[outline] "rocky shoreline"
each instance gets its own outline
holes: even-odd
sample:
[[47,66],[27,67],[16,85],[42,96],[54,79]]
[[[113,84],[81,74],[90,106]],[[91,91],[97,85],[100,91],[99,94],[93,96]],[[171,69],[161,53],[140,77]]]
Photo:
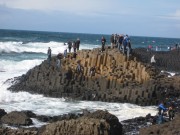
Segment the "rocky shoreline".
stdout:
[[[17,134],[20,135],[53,135],[51,134],[58,135],[63,134],[70,135],[93,135],[91,134],[98,135],[133,135],[164,134],[169,133],[166,135],[178,135],[180,132],[179,126],[180,120],[180,113],[178,112],[175,117],[175,119],[169,122],[168,121],[163,124],[157,124],[156,121],[157,117],[149,114],[145,117],[139,117],[127,120],[120,122],[117,117],[111,114],[106,111],[98,110],[94,112],[90,112],[84,109],[82,114],[67,114],[56,116],[51,116],[37,115],[30,111],[20,111],[22,112],[15,111],[7,113],[2,109],[0,109],[0,134],[7,135]],[[45,122],[44,126],[39,127],[35,127],[34,122],[33,124],[32,118],[37,120],[41,122]]]
[[[4,110],[0,109],[0,119],[1,125],[0,130],[0,134],[13,135],[11,134],[26,135],[58,135],[62,134],[71,135],[81,135],[79,134],[86,135],[98,134],[107,135],[116,135],[123,134],[122,124],[119,121],[117,117],[111,114],[106,111],[98,110],[94,112],[91,113],[86,110],[84,110],[82,114],[68,114],[57,116],[52,117],[50,116],[39,116],[30,111],[20,111],[22,112],[15,111],[8,113],[7,114]],[[32,118],[35,118],[42,122],[46,122],[47,124],[39,128],[33,127],[35,128],[29,128],[27,127],[33,125]],[[2,126],[6,124],[9,126],[19,128],[17,129],[13,129]],[[21,126],[27,126],[26,128],[24,127],[24,128]]]
[[[20,77],[10,80],[14,84],[8,89],[15,92],[20,91],[27,91],[31,93],[36,93],[58,98],[61,97],[66,97],[78,100],[100,101],[109,102],[133,103],[144,106],[151,105],[157,105],[160,101],[164,101],[167,106],[172,103],[171,98],[174,101],[179,101],[180,97],[180,77],[178,74],[172,77],[167,77],[171,75],[160,70],[167,70],[179,72],[180,68],[180,62],[178,59],[180,54],[179,51],[165,52],[153,52],[155,51],[148,52],[143,49],[135,49],[130,57],[127,57],[121,53],[116,49],[107,48],[103,53],[98,48],[91,50],[82,50],[77,52],[77,57],[73,58],[73,54],[68,54],[67,58],[61,60],[62,65],[60,70],[56,70],[56,57],[52,57],[51,66],[49,67],[46,60],[39,65],[30,70],[25,74]],[[128,135],[128,132],[138,134],[139,130],[142,135],[151,133],[151,126],[147,129],[140,129],[140,128],[149,126],[148,122],[152,123],[151,119],[139,117],[128,121],[123,121],[124,126],[120,123],[121,127],[117,134],[124,134]],[[84,118],[77,118],[78,122],[74,120],[70,122],[63,122],[69,124],[68,126],[75,130],[74,125],[77,125],[82,119],[86,119],[84,122],[90,126],[92,123],[96,123],[95,126],[100,126],[101,118],[97,120],[90,119],[82,116]],[[116,130],[110,128],[112,131],[108,128],[115,125],[103,122],[103,135],[116,135]],[[157,61],[156,66],[149,65],[150,57],[154,54]],[[90,68],[95,66],[97,72],[92,76],[90,76]],[[79,62],[83,69],[79,74],[76,69]],[[52,126],[53,127],[57,125],[62,127],[64,123],[61,121]],[[102,132],[92,130],[91,134],[102,134]],[[86,133],[87,127],[83,127],[83,132],[88,135],[90,131]],[[176,129],[173,130],[172,135],[178,132],[180,133],[175,125]],[[58,127],[56,127],[57,132],[65,133]],[[179,119],[179,110],[178,110],[176,119]],[[153,127],[157,129],[162,125],[157,125]],[[175,124],[179,124],[179,120],[175,120]],[[68,134],[72,133],[67,127]],[[159,130],[157,134],[165,132]],[[76,134],[81,134],[79,129]],[[179,109],[179,103],[175,105]],[[86,123],[88,120],[91,124]],[[50,132],[51,125],[48,129]],[[94,126],[89,128],[93,129]],[[46,131],[42,133],[45,134]]]

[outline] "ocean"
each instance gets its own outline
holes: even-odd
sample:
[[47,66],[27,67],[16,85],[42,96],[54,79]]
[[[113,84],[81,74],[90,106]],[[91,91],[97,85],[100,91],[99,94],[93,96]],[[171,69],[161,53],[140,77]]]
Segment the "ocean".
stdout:
[[[101,37],[104,36],[107,41],[106,45],[110,44],[110,35],[88,34],[73,33],[57,32],[48,32],[32,31],[10,30],[0,30],[0,108],[5,110],[7,112],[16,111],[29,110],[39,115],[55,116],[70,113],[81,113],[84,108],[90,111],[94,111],[99,109],[103,110],[107,110],[118,117],[119,121],[129,119],[140,116],[144,116],[150,113],[154,116],[157,112],[157,106],[152,106],[142,107],[137,105],[126,103],[112,103],[92,101],[81,101],[69,100],[62,98],[52,98],[37,94],[31,94],[27,92],[22,92],[14,93],[6,89],[13,84],[5,80],[20,76],[26,73],[30,69],[39,64],[47,58],[47,51],[48,47],[51,47],[53,56],[63,52],[66,47],[65,43],[69,41],[73,41],[79,38],[81,42],[80,49],[92,49],[97,47],[101,47]],[[170,38],[144,37],[130,36],[132,48],[143,47],[147,48],[148,45],[152,45],[153,47],[158,46],[158,49],[166,51],[168,46],[173,46],[176,44],[180,43],[180,39]],[[41,126],[46,123],[40,122],[33,118],[34,125],[37,127]]]

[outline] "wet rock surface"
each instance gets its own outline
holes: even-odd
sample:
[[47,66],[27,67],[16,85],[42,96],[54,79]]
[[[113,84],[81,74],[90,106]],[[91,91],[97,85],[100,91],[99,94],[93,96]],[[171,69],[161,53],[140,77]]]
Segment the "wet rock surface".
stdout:
[[[1,120],[3,122],[0,128],[0,134],[13,135],[11,134],[28,135],[53,135],[51,134],[58,135],[60,134],[65,135],[81,135],[79,134],[88,135],[93,135],[91,134],[98,135],[121,135],[123,131],[122,130],[122,126],[118,120],[119,119],[115,116],[106,111],[99,110],[92,113],[86,111],[86,113],[81,114],[77,115],[73,114],[69,114],[58,116],[50,117],[46,116],[46,119],[45,121],[49,123],[49,124],[39,128],[22,128],[23,124],[19,122],[19,117],[23,117],[18,114],[25,115],[27,118],[27,115],[40,120],[40,118],[45,117],[45,116],[39,116],[30,111],[14,112],[8,113],[6,117],[10,117],[12,122],[10,123],[8,118],[8,123],[3,119],[6,119],[2,117]],[[14,129],[8,128],[3,126],[3,124],[7,124],[14,127],[14,126],[19,129]]]
[[[175,117],[176,118],[169,122],[168,118],[167,118],[165,123],[163,124],[157,124],[157,116],[152,116],[149,114],[145,117],[138,117],[131,119],[122,121],[121,124],[118,120],[117,117],[113,115],[106,111],[98,110],[92,113],[86,110],[84,110],[82,114],[69,114],[50,117],[52,116],[49,116],[37,115],[30,111],[26,111],[18,112],[19,113],[24,113],[32,118],[34,118],[38,119],[43,122],[47,122],[47,124],[39,128],[32,127],[30,128],[28,127],[24,128],[21,126],[16,124],[16,129],[8,128],[3,124],[5,123],[1,123],[0,128],[0,134],[13,135],[11,134],[28,135],[50,135],[54,134],[71,135],[69,134],[77,135],[81,134],[86,135],[121,135],[139,135],[152,134],[175,135],[179,133],[180,118],[180,114],[179,111],[176,111]],[[17,116],[12,118],[17,119]],[[17,115],[14,113],[10,113],[8,114],[13,114]],[[16,120],[11,120],[14,121]]]
[[13,126],[28,126],[33,124],[32,121],[25,113],[21,112],[14,111],[12,112],[7,114],[2,117],[1,120],[2,123],[7,124]]
[[110,135],[121,135],[122,133],[122,126],[119,122],[116,116],[112,115],[106,111],[102,111],[101,110],[85,115],[84,116],[77,119],[66,120],[59,121],[55,123],[50,124],[42,128],[40,134],[47,135],[53,135],[51,134],[57,135],[61,134],[72,135],[81,135],[79,134],[88,135]]

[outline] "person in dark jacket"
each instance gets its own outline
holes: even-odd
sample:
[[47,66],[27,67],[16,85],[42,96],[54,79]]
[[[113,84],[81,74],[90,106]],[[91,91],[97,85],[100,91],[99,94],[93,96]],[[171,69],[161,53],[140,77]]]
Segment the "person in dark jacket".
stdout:
[[71,52],[72,44],[72,42],[70,41],[68,41],[68,45],[69,53]]
[[101,40],[102,46],[101,51],[103,52],[105,50],[105,46],[106,40],[104,37],[103,35]]
[[77,50],[79,50],[80,44],[80,39],[78,37],[76,43]]
[[50,67],[51,61],[51,49],[52,48],[48,47],[47,56],[48,54],[48,64]]

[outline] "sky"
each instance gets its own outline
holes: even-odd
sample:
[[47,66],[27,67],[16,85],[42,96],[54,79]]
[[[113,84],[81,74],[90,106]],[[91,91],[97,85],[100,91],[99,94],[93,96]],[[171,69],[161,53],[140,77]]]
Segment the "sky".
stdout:
[[41,31],[65,32],[82,33],[107,34],[117,33],[122,34],[126,34],[134,36],[166,37],[180,38],[180,0],[0,0],[0,29],[30,30]]

